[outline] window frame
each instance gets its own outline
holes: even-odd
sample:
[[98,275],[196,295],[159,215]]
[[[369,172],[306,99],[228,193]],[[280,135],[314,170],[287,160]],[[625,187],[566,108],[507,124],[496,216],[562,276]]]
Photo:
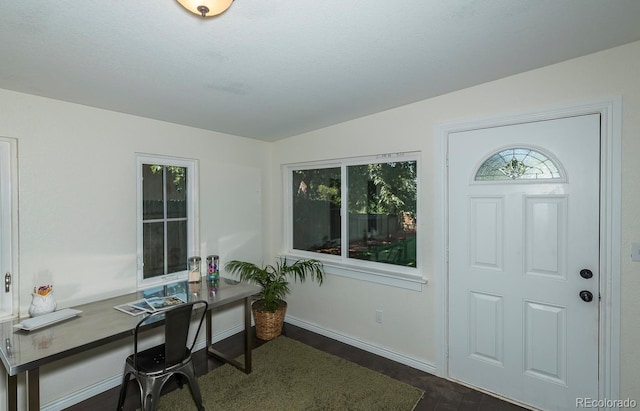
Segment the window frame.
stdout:
[[[284,257],[293,259],[302,258],[311,258],[323,261],[326,273],[382,284],[415,290],[421,290],[423,284],[428,283],[422,272],[422,227],[422,222],[421,193],[421,152],[406,152],[328,160],[286,164],[282,165],[283,185],[283,203]],[[348,257],[348,247],[341,247],[341,255],[333,255],[296,249],[293,248],[293,171],[300,170],[331,168],[341,168],[341,244],[348,244],[348,195],[347,167],[359,165],[415,161],[416,167],[416,267],[410,267],[356,259]]]
[[136,277],[137,289],[144,289],[188,279],[188,270],[167,274],[145,279],[143,269],[144,262],[143,249],[143,197],[142,168],[143,164],[155,164],[163,166],[175,166],[187,168],[187,250],[188,256],[198,255],[199,234],[198,189],[199,185],[198,166],[198,160],[168,156],[136,153],[136,218],[137,244]]

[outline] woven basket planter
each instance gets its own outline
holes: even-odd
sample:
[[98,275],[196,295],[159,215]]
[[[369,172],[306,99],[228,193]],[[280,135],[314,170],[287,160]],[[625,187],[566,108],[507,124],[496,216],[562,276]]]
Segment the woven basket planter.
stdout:
[[274,339],[282,333],[283,324],[287,306],[284,302],[275,312],[265,311],[260,311],[255,308],[252,308],[255,323],[256,335],[257,338],[266,341]]

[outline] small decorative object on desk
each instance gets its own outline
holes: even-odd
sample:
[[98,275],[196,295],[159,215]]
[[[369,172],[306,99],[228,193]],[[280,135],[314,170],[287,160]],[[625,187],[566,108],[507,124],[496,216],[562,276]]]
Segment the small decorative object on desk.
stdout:
[[219,280],[219,255],[210,255],[206,257],[207,266],[207,270],[209,282],[213,284],[214,282]]
[[47,286],[34,287],[34,291],[32,295],[32,301],[28,312],[31,317],[36,317],[36,316],[53,312],[56,308],[56,303],[55,299],[53,295],[53,289],[51,285],[45,285]]
[[201,278],[201,270],[200,272],[201,258],[198,256],[193,256],[188,259],[189,267],[188,282],[199,282]]

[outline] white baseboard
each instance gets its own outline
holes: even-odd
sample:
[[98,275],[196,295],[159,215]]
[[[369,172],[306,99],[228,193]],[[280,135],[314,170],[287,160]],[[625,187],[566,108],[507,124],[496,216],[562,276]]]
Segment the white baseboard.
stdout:
[[[113,376],[81,389],[64,397],[53,401],[46,404],[42,404],[40,409],[48,411],[60,411],[76,404],[120,385],[122,378],[122,374]],[[124,365],[124,358],[123,360],[123,367]]]
[[285,322],[344,343],[391,360],[437,376],[437,368],[434,364],[420,361],[402,354],[394,352],[354,338],[335,332],[287,315],[285,318]]

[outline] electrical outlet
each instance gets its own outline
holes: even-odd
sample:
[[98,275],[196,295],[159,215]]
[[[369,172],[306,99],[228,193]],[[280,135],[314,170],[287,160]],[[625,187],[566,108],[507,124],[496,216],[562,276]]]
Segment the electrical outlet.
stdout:
[[634,243],[631,243],[631,260],[636,262],[640,262],[640,243],[636,242],[632,242]]
[[375,318],[376,322],[382,324],[383,320],[383,314],[382,310],[378,309],[376,309],[375,314]]

